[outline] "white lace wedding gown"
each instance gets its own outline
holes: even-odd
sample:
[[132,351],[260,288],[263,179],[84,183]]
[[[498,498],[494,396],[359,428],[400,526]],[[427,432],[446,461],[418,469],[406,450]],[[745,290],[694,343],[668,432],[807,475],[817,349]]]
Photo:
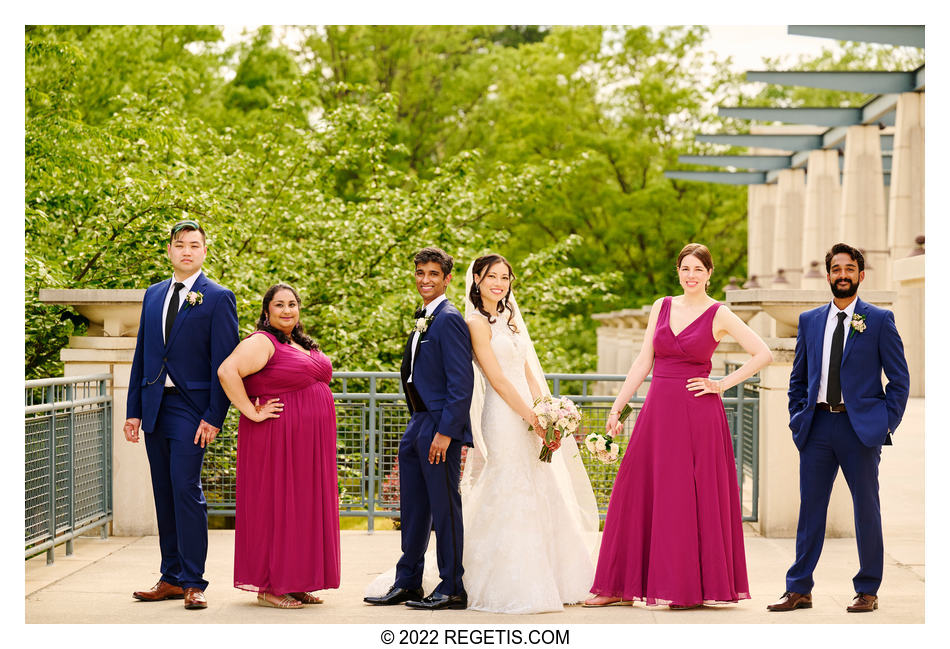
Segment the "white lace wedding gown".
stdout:
[[[538,461],[542,441],[493,389],[482,371],[485,393],[481,423],[488,459],[463,502],[464,531],[463,578],[471,609],[507,613],[531,613],[561,611],[563,603],[576,603],[588,597],[594,574],[594,566],[576,513],[577,505],[569,503],[554,481],[551,464]],[[491,327],[491,346],[504,374],[528,404],[533,402],[524,372],[527,350],[524,340],[510,331],[503,314]]]
[[[570,459],[576,466],[572,475],[565,467],[567,458],[557,458],[557,454],[580,452],[573,443],[556,451],[554,463],[540,462],[541,440],[506,402],[495,392],[476,361],[484,391],[480,420],[486,456],[483,462],[474,449],[469,447],[462,482],[463,539],[463,581],[470,609],[501,613],[522,614],[561,611],[564,603],[576,603],[588,598],[595,571],[592,556],[597,534],[596,506],[590,484],[578,458]],[[525,375],[525,362],[531,346],[530,339],[514,334],[508,327],[504,314],[491,325],[491,346],[504,374],[528,404],[533,402]],[[430,540],[425,559],[423,589],[428,595],[439,582],[434,540]],[[395,569],[379,575],[365,590],[366,596],[382,596],[394,583]],[[580,505],[574,490],[585,495]],[[563,472],[560,480],[555,478],[555,470]]]

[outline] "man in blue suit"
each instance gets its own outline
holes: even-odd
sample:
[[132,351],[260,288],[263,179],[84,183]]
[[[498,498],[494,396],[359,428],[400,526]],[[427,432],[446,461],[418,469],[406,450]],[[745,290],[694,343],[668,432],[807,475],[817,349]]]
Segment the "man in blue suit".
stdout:
[[216,369],[238,344],[238,325],[234,293],[209,280],[200,270],[207,253],[204,230],[194,220],[184,220],[172,226],[167,252],[173,268],[173,278],[151,285],[145,293],[130,378],[124,434],[128,441],[138,443],[140,427],[144,433],[157,517],[161,554],[161,579],[150,589],[132,593],[141,602],[183,598],[186,610],[207,608],[204,592],[208,584],[203,575],[208,543],[207,509],[200,478],[205,449],[221,428],[230,403],[219,383]]
[[[463,526],[459,485],[462,446],[473,446],[469,414],[474,380],[470,334],[463,317],[445,296],[453,265],[453,258],[439,249],[430,247],[420,251],[414,257],[416,286],[425,304],[416,312],[413,330],[406,345],[401,370],[401,376],[411,417],[399,446],[400,507],[402,556],[397,563],[395,581],[389,592],[380,597],[366,597],[363,601],[376,605],[404,604],[413,608],[430,610],[467,608],[467,598],[462,581]],[[429,596],[423,597],[422,583],[425,551],[433,528],[436,534],[438,566],[441,581]]]
[[[882,445],[888,445],[902,418],[909,393],[909,375],[902,344],[892,312],[857,299],[857,290],[865,275],[863,253],[845,243],[837,243],[825,256],[827,276],[834,298],[830,304],[800,314],[789,392],[790,427],[800,455],[800,509],[796,542],[796,559],[786,575],[786,591],[780,599],[766,608],[773,612],[812,607],[813,574],[823,545],[828,504],[839,465],[851,491],[860,568],[853,581],[856,594],[847,612],[870,612],[878,608],[877,593],[883,574],[883,541],[879,495],[878,472]],[[882,369],[888,381],[885,387],[881,381]]]

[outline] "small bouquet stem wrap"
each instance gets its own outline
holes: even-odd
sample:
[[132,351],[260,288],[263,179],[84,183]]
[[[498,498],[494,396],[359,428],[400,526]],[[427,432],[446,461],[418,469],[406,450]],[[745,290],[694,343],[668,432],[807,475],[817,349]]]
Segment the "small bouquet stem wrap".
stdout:
[[[604,463],[611,463],[616,462],[619,456],[620,447],[618,442],[614,440],[613,434],[605,431],[604,433],[591,433],[585,439],[585,445],[589,451],[600,461]],[[620,423],[623,423],[631,413],[633,408],[627,403],[620,412],[618,419]]]
[[545,429],[544,445],[539,456],[540,461],[550,463],[554,452],[548,445],[564,437],[577,431],[582,417],[573,402],[564,397],[556,398],[548,396],[542,396],[535,400],[532,409],[537,416],[541,427]]

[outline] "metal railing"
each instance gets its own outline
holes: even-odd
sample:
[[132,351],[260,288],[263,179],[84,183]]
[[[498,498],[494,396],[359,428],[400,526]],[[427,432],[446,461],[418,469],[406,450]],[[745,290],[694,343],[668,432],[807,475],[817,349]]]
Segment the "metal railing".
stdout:
[[[734,454],[737,467],[737,474],[744,521],[757,521],[759,486],[758,482],[759,466],[759,377],[753,377],[726,391],[723,399],[732,437]],[[725,374],[729,374],[743,363],[728,360],[724,363]],[[730,409],[732,403],[736,404]]]
[[[375,517],[398,517],[399,502],[397,453],[400,438],[409,418],[397,372],[335,372],[331,384],[336,405],[338,453],[337,457],[341,515],[366,517],[369,531],[373,530]],[[753,379],[724,393],[723,401],[732,436],[744,520],[757,520],[758,472],[758,402],[757,379]],[[581,428],[575,435],[580,447],[589,432],[603,430],[612,403],[625,375],[569,374],[546,374],[554,396],[569,396],[584,415]],[[234,515],[234,453],[237,441],[232,418],[219,436],[206,454],[203,480],[210,515]],[[582,449],[581,454],[593,487],[602,519],[605,515],[619,463],[603,464]],[[635,396],[631,401],[634,411],[624,424],[624,449],[645,397]]]
[[103,539],[108,535],[108,524],[112,519],[112,400],[106,385],[113,377],[107,373],[81,376],[32,380],[25,382],[25,557],[29,558],[46,551],[48,565],[54,562],[54,547],[65,542],[67,555],[73,554],[73,538],[99,528]]

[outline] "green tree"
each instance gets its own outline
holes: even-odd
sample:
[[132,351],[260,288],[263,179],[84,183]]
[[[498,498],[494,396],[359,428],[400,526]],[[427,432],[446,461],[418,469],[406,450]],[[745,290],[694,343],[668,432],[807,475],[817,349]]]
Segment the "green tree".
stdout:
[[[456,254],[462,270],[475,253],[504,244],[509,232],[490,223],[493,214],[518,215],[519,207],[551,184],[549,169],[522,170],[482,159],[476,151],[458,151],[420,176],[411,167],[412,152],[395,137],[400,112],[395,94],[366,92],[357,86],[339,88],[346,100],[315,114],[315,80],[297,74],[286,51],[271,46],[264,30],[239,52],[238,74],[230,82],[215,72],[232,53],[207,42],[194,47],[179,33],[179,53],[137,75],[134,52],[141,37],[126,40],[132,64],[113,73],[125,79],[114,96],[91,92],[97,76],[111,76],[103,59],[123,61],[119,40],[130,36],[126,28],[103,27],[88,32],[39,28],[27,31],[26,215],[27,309],[36,314],[27,330],[27,376],[57,374],[57,355],[79,317],[68,310],[36,303],[39,287],[141,288],[168,275],[164,253],[169,223],[186,216],[198,218],[209,233],[208,275],[236,291],[244,330],[256,320],[260,296],[271,283],[286,280],[296,285],[305,299],[304,321],[341,369],[395,369],[412,307],[411,256],[418,247],[435,243]],[[606,284],[598,278],[585,277],[575,285],[575,301]],[[533,275],[539,284],[557,276],[564,267],[560,261]],[[181,80],[193,77],[205,79],[196,89]]]
[[[492,224],[513,234],[503,250],[517,265],[536,249],[556,245],[573,234],[581,238],[562,259],[590,276],[619,270],[623,279],[615,294],[596,295],[564,312],[578,314],[644,303],[677,287],[672,261],[681,246],[692,240],[714,242],[723,285],[729,274],[744,274],[745,238],[745,192],[742,188],[667,181],[661,172],[675,166],[678,154],[698,151],[691,134],[719,122],[707,106],[738,85],[734,75],[702,49],[704,28],[654,30],[647,28],[562,27],[513,33],[531,34],[508,48],[504,29],[480,27],[343,27],[312,30],[302,49],[302,58],[315,62],[311,74],[321,88],[320,102],[328,107],[354,93],[364,96],[393,91],[399,100],[393,136],[410,151],[409,168],[422,177],[455,153],[478,148],[485,166],[501,160],[513,168],[547,178],[545,190],[514,206],[515,212],[494,214]],[[358,88],[340,87],[324,80],[358,83]],[[586,321],[587,342],[593,340],[593,321]]]
[[476,124],[461,136],[480,143],[489,158],[498,157],[512,164],[560,166],[560,181],[542,200],[522,207],[528,215],[511,229],[521,255],[534,246],[577,234],[584,241],[567,256],[570,264],[587,272],[620,271],[624,279],[614,296],[584,304],[585,312],[648,303],[657,296],[677,290],[673,259],[684,243],[697,240],[712,244],[722,276],[742,271],[745,252],[745,193],[742,188],[668,181],[662,171],[675,167],[678,154],[693,152],[692,133],[710,128],[719,121],[706,107],[737,80],[703,50],[704,28],[584,28],[553,28],[543,42],[495,52],[493,59],[480,62],[495,73],[490,100],[479,104],[471,121]]

